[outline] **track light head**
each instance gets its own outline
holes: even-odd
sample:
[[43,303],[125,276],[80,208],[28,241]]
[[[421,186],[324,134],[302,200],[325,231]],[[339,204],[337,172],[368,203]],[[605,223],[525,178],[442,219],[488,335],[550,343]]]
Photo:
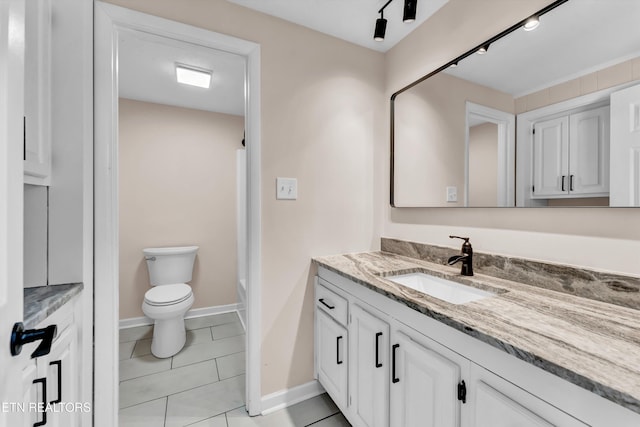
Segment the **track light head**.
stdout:
[[408,23],[415,21],[416,16],[417,4],[417,0],[405,0],[404,3],[403,18],[403,22]]
[[523,26],[525,31],[530,31],[534,30],[538,27],[540,23],[539,16],[535,15],[533,15],[526,20]]
[[489,44],[485,44],[487,45],[484,45],[478,49],[477,53],[482,55],[487,53],[488,50],[490,45]]
[[382,12],[380,16],[376,21],[374,33],[374,40],[379,42],[383,41],[386,33],[387,20],[384,18]]

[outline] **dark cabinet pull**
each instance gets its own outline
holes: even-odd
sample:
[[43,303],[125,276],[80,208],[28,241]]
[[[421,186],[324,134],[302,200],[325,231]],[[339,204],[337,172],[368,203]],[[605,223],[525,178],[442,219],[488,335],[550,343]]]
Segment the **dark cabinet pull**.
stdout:
[[61,360],[57,360],[49,363],[50,366],[55,365],[56,365],[58,369],[57,380],[57,399],[55,400],[50,401],[49,403],[54,404],[63,402],[61,397],[62,392],[62,362]]
[[33,380],[33,384],[42,383],[42,417],[42,421],[34,423],[32,427],[37,427],[41,426],[46,425],[47,421],[47,415],[46,410],[47,400],[46,396],[47,382],[46,378],[40,378]]
[[331,310],[335,308],[335,306],[332,306],[325,302],[323,298],[320,298],[319,301],[321,303],[329,309]]
[[574,191],[574,183],[573,185],[574,179],[574,175],[570,175],[570,191]]
[[336,342],[336,361],[338,365],[342,364],[343,362],[344,361],[340,360],[340,340],[344,337],[342,336],[338,336]]
[[23,345],[29,343],[40,340],[42,341],[30,357],[35,358],[49,354],[53,340],[57,333],[57,325],[51,325],[45,328],[25,330],[24,326],[22,322],[18,322],[14,324],[11,335],[10,344],[10,348],[12,356],[16,356],[20,354]]
[[561,191],[565,191],[565,175],[562,175],[561,184]]
[[376,359],[375,367],[378,368],[382,367],[383,366],[382,363],[379,362],[379,338],[384,334],[381,332],[377,332],[379,333],[376,333],[375,343]]
[[393,383],[397,383],[401,380],[400,379],[396,377],[396,350],[401,346],[398,344],[396,344],[392,346],[392,381]]

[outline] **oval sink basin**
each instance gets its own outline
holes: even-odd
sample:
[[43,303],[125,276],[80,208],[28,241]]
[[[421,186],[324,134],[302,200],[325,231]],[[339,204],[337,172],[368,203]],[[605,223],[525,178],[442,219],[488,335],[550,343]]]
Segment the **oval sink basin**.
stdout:
[[441,278],[422,273],[411,273],[385,277],[386,279],[426,294],[438,299],[446,301],[453,304],[462,304],[491,297],[497,294],[492,292],[479,289]]

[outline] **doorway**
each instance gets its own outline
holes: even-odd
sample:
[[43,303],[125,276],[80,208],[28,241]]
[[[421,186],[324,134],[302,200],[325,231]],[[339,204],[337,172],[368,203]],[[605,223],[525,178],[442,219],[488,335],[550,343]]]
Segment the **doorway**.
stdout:
[[119,236],[118,205],[118,105],[119,83],[118,69],[120,36],[124,32],[136,31],[145,34],[244,57],[246,62],[245,74],[246,186],[246,249],[246,303],[247,307],[246,328],[246,408],[252,416],[260,413],[260,307],[259,273],[260,269],[260,201],[259,190],[260,176],[259,45],[242,40],[111,5],[97,2],[95,10],[95,151],[95,336],[95,421],[97,426],[117,426],[118,400],[118,365]]

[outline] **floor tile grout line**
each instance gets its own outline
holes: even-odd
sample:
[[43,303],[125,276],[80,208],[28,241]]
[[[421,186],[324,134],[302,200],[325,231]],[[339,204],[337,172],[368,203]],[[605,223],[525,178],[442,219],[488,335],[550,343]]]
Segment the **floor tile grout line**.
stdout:
[[[183,390],[163,396],[157,397],[156,398],[141,402],[121,408],[119,406],[119,411],[125,409],[141,404],[146,403],[166,397],[167,398],[174,395],[193,390],[223,381],[224,381],[244,375],[244,373],[232,376],[223,380],[214,381],[200,385],[198,386]],[[236,409],[238,408],[233,408]]]
[[163,427],[166,427],[167,416],[168,410],[168,397],[169,396],[165,397],[165,413],[164,418]]
[[219,358],[225,357],[238,354],[244,352],[246,352],[246,350],[243,350],[239,351],[214,357],[210,359],[206,359],[199,361],[183,365],[177,367],[179,368],[193,365],[194,364],[204,362],[211,360],[215,360]]
[[314,425],[329,418],[333,417],[341,413],[339,410],[338,411],[334,413],[317,420],[311,423],[306,425],[305,427],[309,427]]
[[[119,385],[124,382],[129,381],[136,379],[143,378],[149,376],[167,372],[169,372],[174,369],[172,368],[168,369],[165,369],[155,372],[150,373],[136,377],[131,378],[124,380],[119,380]],[[178,366],[176,369],[201,363],[208,362],[215,359],[208,359],[192,363],[188,365]]]

